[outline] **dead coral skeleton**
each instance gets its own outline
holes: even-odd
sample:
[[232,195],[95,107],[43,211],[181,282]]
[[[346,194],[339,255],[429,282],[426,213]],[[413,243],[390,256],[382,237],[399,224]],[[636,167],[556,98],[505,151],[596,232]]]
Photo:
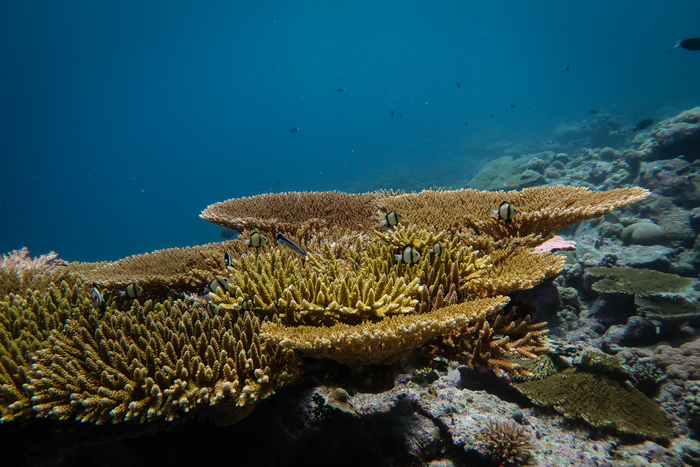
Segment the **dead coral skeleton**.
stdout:
[[19,250],[14,250],[8,253],[0,255],[0,268],[5,268],[13,270],[19,278],[25,270],[35,270],[37,274],[42,274],[52,272],[68,265],[68,261],[58,259],[58,254],[53,251],[35,258],[29,257],[29,251],[26,246]]

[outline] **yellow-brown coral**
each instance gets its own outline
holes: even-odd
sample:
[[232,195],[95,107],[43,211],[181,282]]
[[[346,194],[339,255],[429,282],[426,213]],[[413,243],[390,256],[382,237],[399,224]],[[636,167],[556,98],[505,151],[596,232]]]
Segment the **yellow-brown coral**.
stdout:
[[202,308],[185,306],[181,301],[154,305],[149,301],[143,307],[136,302],[128,313],[118,311],[106,312],[102,321],[91,318],[67,322],[63,332],[51,334],[51,348],[37,352],[27,386],[32,393],[33,410],[40,416],[102,424],[134,420],[145,422],[161,419],[172,420],[198,406],[211,408],[218,422],[229,423],[246,415],[259,400],[271,394],[275,388],[297,379],[299,362],[294,354],[259,339],[259,319],[250,313],[229,313],[211,318]]

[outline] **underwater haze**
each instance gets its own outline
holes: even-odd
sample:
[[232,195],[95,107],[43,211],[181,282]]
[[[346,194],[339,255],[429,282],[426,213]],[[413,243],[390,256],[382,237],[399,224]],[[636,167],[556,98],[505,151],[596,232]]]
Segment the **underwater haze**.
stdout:
[[677,40],[700,36],[700,3],[696,0],[656,2],[627,1],[349,2],[122,1],[116,2],[72,1],[4,2],[0,9],[0,61],[0,170],[0,253],[27,246],[34,257],[52,250],[68,261],[112,260],[157,249],[219,241],[220,228],[197,217],[210,203],[269,192],[338,190],[357,193],[383,188],[417,190],[433,186],[461,187],[496,155],[490,147],[522,141],[545,141],[560,122],[588,119],[593,108],[633,123],[651,114],[660,120],[700,102],[700,53],[672,48]]

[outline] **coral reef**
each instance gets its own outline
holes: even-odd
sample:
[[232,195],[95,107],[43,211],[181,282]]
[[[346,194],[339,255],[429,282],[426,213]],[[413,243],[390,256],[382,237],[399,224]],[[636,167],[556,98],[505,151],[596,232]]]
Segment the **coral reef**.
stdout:
[[599,267],[587,268],[588,273],[596,277],[603,277],[592,285],[592,289],[601,293],[620,293],[645,296],[677,292],[692,284],[692,280],[675,275],[646,269],[640,269],[625,267],[613,267],[607,268]]
[[648,160],[663,159],[683,154],[691,160],[700,159],[700,151],[698,151],[698,145],[700,141],[700,106],[683,112],[672,118],[659,122],[640,146],[639,150],[643,152]]

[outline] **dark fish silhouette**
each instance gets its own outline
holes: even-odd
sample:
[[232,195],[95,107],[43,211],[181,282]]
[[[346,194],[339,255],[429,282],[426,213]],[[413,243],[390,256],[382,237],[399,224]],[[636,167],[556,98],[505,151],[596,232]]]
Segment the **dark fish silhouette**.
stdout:
[[457,88],[460,88],[461,86],[460,82],[457,82]]
[[516,109],[516,105],[514,104],[510,104],[510,106],[509,107],[514,109],[515,107]]
[[696,51],[700,50],[700,38],[690,38],[682,41],[681,41],[679,45],[683,48],[687,50]]
[[594,115],[598,114],[598,110],[596,109],[592,109],[588,111],[588,113]]
[[465,121],[465,125],[468,125],[468,121]]
[[343,87],[339,87],[338,89],[337,87],[337,92],[342,92],[346,89]]
[[394,117],[394,110],[395,109],[391,108],[391,116]]
[[638,123],[632,130],[634,132],[640,131],[645,129],[649,127],[653,124],[654,120],[650,118],[647,118]]
[[299,130],[299,127],[293,127],[295,128],[291,128],[289,131],[290,133],[294,133]]
[[233,237],[236,233],[236,231],[227,227],[223,227],[220,233],[220,237],[228,239]]
[[566,65],[565,71],[569,71],[570,69],[569,65]]
[[402,118],[402,114],[399,114],[399,117]]
[[429,106],[428,102],[426,102],[424,103],[425,107],[429,107]]
[[495,115],[495,113],[491,113],[490,116],[494,117]]

